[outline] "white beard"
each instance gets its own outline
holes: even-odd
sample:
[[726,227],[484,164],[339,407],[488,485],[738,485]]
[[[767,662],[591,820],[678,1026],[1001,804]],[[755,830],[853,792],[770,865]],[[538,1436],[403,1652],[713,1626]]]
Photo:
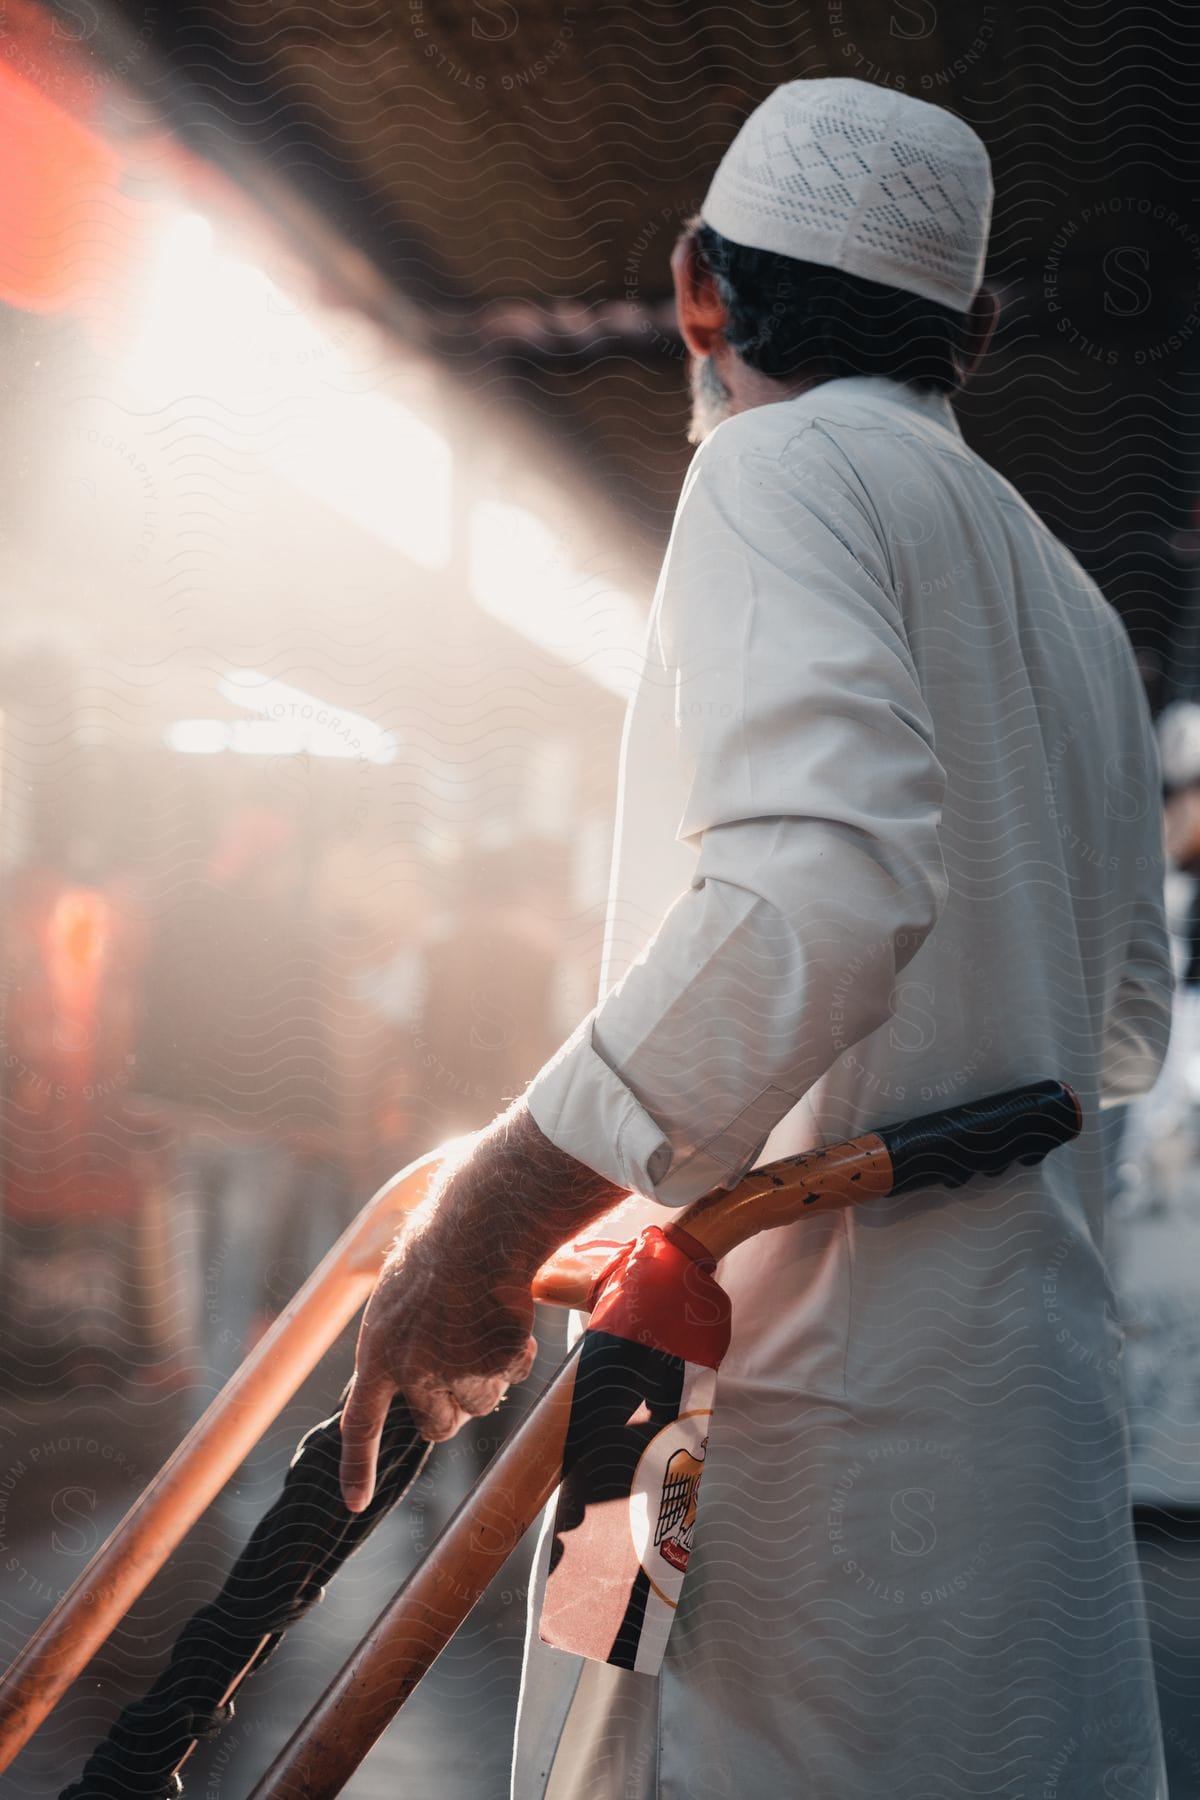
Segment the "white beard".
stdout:
[[724,383],[711,357],[700,358],[690,357],[688,367],[689,386],[692,402],[692,411],[687,440],[694,445],[700,445],[729,414],[731,395]]

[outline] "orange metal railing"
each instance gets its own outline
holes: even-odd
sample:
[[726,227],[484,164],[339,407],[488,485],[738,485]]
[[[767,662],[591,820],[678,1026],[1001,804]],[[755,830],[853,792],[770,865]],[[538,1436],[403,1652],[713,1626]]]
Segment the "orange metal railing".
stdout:
[[404,1217],[422,1202],[448,1150],[444,1146],[408,1166],[376,1193],[267,1332],[0,1680],[0,1772],[9,1764],[245,1458],[370,1294],[383,1257]]
[[[376,1192],[239,1368],[0,1679],[0,1773],[5,1770],[107,1638],[369,1296],[383,1259],[405,1217],[421,1204],[455,1145],[444,1145],[406,1167]],[[607,1242],[592,1255],[563,1250],[540,1273],[534,1291],[541,1302],[566,1307],[583,1305],[594,1277],[612,1251]]]

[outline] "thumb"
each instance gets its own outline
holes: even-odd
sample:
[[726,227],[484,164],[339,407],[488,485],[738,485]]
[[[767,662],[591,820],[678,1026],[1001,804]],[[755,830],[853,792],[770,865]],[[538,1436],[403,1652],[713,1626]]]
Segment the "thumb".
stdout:
[[348,1510],[358,1514],[369,1505],[374,1493],[380,1439],[395,1388],[388,1380],[367,1380],[356,1372],[343,1408],[340,1427],[341,1435],[340,1481],[343,1498]]

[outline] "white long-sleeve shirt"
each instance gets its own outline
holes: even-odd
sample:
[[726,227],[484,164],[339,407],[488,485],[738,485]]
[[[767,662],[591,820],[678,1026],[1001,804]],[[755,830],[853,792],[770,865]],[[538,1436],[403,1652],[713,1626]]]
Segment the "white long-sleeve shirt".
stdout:
[[718,1270],[733,1302],[734,1341],[721,1371],[692,1562],[662,1676],[655,1683],[529,1645],[514,1782],[516,1800],[798,1792],[814,1800],[979,1793],[1093,1800],[1114,1767],[1137,1800],[1160,1800],[1157,1725],[1126,1500],[1116,1321],[1101,1253],[1103,1176],[1097,1108],[1149,1086],[1165,1051],[1169,1014],[1157,758],[1124,629],[1091,582],[1009,485],[965,447],[947,401],[880,378],[850,378],[728,420],[697,453],[683,492],[648,631],[644,673],[627,719],[600,1004],[526,1094],[535,1121],[562,1148],[657,1206],[677,1207],[763,1161],[1028,1080],[1059,1076],[1079,1091],[1088,1123],[1079,1143],[1000,1181],[818,1217],[739,1246]]

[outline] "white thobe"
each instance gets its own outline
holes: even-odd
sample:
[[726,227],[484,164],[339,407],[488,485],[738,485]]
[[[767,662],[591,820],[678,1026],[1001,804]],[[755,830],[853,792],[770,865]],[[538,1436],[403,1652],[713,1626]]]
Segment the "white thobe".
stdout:
[[518,1800],[964,1799],[1163,1800],[1162,1750],[1127,1498],[1128,1453],[1119,1382],[1120,1329],[1102,1253],[1103,1172],[1098,1106],[1145,1090],[1161,1062],[1170,1021],[1157,756],[1125,631],[1095,586],[1014,490],[964,444],[947,400],[880,378],[852,377],[727,420],[694,457],[680,502],[648,630],[644,671],[627,718],[601,1002],[527,1093],[534,1119],[556,1144],[658,1207],[676,1208],[757,1163],[1031,1080],[1057,1076],[1077,1088],[1087,1120],[1081,1139],[1035,1168],[816,1217],[743,1244],[717,1270],[733,1304],[733,1344],[721,1369],[690,1567],[660,1677],[582,1663],[536,1641],[541,1573],[533,1592],[512,1791]]

